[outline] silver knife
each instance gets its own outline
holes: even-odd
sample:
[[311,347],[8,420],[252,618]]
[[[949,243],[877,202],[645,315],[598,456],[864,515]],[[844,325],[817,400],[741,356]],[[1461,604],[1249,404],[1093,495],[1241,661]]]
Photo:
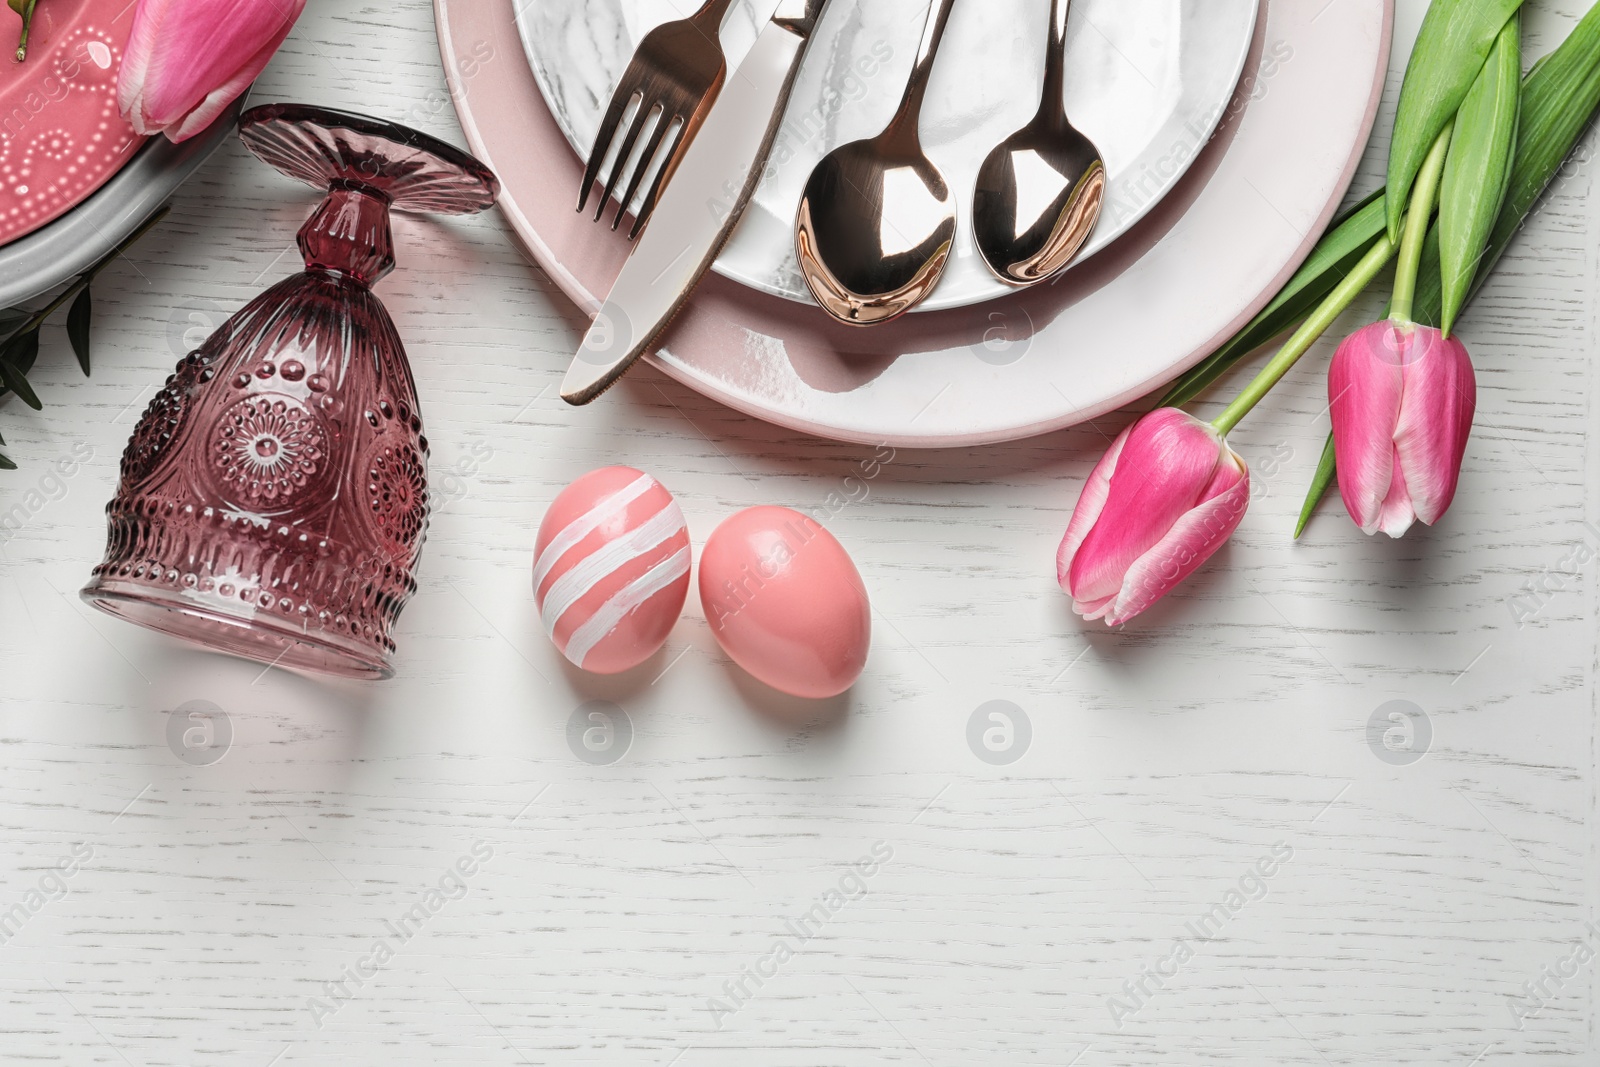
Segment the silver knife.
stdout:
[[782,0],[740,66],[731,76],[657,204],[650,224],[636,243],[608,297],[593,322],[563,381],[562,398],[574,405],[588,404],[616,382],[638,358],[653,348],[726,244],[762,179],[804,55],[827,0]]

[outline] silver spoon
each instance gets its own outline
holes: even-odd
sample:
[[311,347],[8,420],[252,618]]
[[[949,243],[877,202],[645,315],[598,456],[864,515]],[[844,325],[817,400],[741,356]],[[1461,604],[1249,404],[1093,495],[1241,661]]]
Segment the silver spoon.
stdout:
[[1052,0],[1050,35],[1041,105],[1034,119],[992,151],[979,172],[974,200],[974,239],[988,267],[1002,282],[1019,287],[1034,284],[1058,272],[1074,257],[1095,228],[1103,205],[1106,177],[1102,156],[1094,144],[1069,122],[1064,103],[1065,36],[1070,0]]
[[796,256],[813,297],[830,315],[844,323],[866,326],[893,320],[917,305],[935,288],[949,259],[956,229],[956,215],[945,179],[923,152],[918,129],[925,89],[954,0],[933,0],[913,71],[895,116],[880,135],[841,146],[824,158],[809,178],[796,219]]

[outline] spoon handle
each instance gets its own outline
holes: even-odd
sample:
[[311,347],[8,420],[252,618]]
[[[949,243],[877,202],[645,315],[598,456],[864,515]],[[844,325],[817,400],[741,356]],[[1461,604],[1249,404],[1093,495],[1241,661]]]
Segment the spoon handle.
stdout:
[[1051,19],[1040,113],[1064,109],[1064,75],[1066,44],[1066,32],[1071,0],[1052,0]]
[[1071,0],[1052,0],[1052,45],[1059,51],[1063,50]]
[[714,35],[720,31],[721,24],[734,0],[707,0],[689,19],[699,24],[704,28],[709,27]]
[[913,68],[903,97],[892,126],[897,127],[909,127],[910,134],[915,135],[923,100],[939,46],[955,0],[933,0]]

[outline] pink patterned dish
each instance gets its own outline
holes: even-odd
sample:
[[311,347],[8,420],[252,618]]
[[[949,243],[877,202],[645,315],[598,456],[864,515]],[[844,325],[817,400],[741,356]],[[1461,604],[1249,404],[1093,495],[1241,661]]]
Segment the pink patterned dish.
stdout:
[[[820,312],[709,275],[652,360],[669,374],[731,407],[772,422],[830,438],[907,447],[939,447],[1016,439],[1068,426],[1115,409],[1156,388],[1200,359],[1251,317],[1304,259],[1345,195],[1370,132],[1387,72],[1393,0],[1342,0],[1328,5],[1265,0],[1244,77],[1218,128],[1178,186],[1120,241],[1052,285],[974,307],[923,314],[867,331],[834,325]],[[598,229],[571,209],[581,170],[522,56],[512,0],[434,0],[444,65],[464,131],[475,152],[507,179],[501,207],[525,246],[571,298],[590,314],[598,309],[629,250],[624,236]],[[565,368],[568,353],[548,355],[550,372]],[[1174,153],[1194,153],[1195,144],[1178,143]]]
[[[133,5],[125,0],[48,0],[35,8],[27,58],[19,63],[8,46],[0,63],[0,225],[0,246],[33,231],[80,204],[123,166],[144,141],[118,114],[116,99],[117,76],[132,21]],[[6,31],[21,25],[7,13]]]

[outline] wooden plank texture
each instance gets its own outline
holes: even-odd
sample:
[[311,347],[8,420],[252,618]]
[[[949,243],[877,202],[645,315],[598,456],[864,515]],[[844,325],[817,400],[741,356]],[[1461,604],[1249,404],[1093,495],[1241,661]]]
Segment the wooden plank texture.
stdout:
[[[74,595],[103,546],[102,510],[137,413],[183,351],[296,261],[292,238],[315,198],[229,144],[176,199],[172,216],[96,286],[94,377],[81,378],[59,326],[48,327],[34,381],[45,411],[5,404],[0,427],[21,470],[0,476],[0,514],[27,502],[29,519],[0,550],[0,923],[0,1062],[79,1065],[546,1064],[657,1067],[987,1064],[1442,1065],[1600,1062],[1596,991],[1596,563],[1560,573],[1579,545],[1597,553],[1595,369],[1600,246],[1592,163],[1575,167],[1518,240],[1460,327],[1480,371],[1479,421],[1453,512],[1400,542],[1361,537],[1332,502],[1297,544],[1287,537],[1325,434],[1324,343],[1235,435],[1262,488],[1234,543],[1159,609],[1116,632],[1077,621],[1053,579],[1053,554],[1084,476],[1122,417],[1010,446],[898,454],[829,525],[855,556],[875,601],[875,647],[866,677],[822,719],[745,681],[714,645],[694,598],[661,656],[622,680],[590,680],[565,667],[540,631],[527,581],[537,523],[549,499],[577,474],[613,462],[644,464],[680,497],[697,548],[723,516],[754,503],[818,510],[874,450],[810,439],[729,412],[646,367],[589,410],[566,409],[555,390],[584,322],[547,277],[524,260],[500,217],[397,222],[400,268],[380,289],[408,343],[433,444],[434,520],[392,683],[330,684],[190,650],[86,610]],[[426,3],[317,0],[260,83],[255,99],[311,102],[396,117],[461,144]],[[222,708],[234,736],[224,759],[203,766],[180,761],[165,739],[172,710],[198,699]],[[596,699],[622,709],[632,741],[615,763],[585,762],[569,744],[569,720]],[[1355,192],[1379,183],[1400,72],[1425,5],[1401,0],[1389,99]],[[1369,721],[1390,701],[1407,701],[1426,755],[1407,764],[1369,737]],[[1586,6],[1583,0],[1531,0],[1528,57],[1552,48]],[[971,719],[989,701],[1009,701],[1017,759],[968,742]],[[47,481],[52,463],[88,456],[71,478]]]

